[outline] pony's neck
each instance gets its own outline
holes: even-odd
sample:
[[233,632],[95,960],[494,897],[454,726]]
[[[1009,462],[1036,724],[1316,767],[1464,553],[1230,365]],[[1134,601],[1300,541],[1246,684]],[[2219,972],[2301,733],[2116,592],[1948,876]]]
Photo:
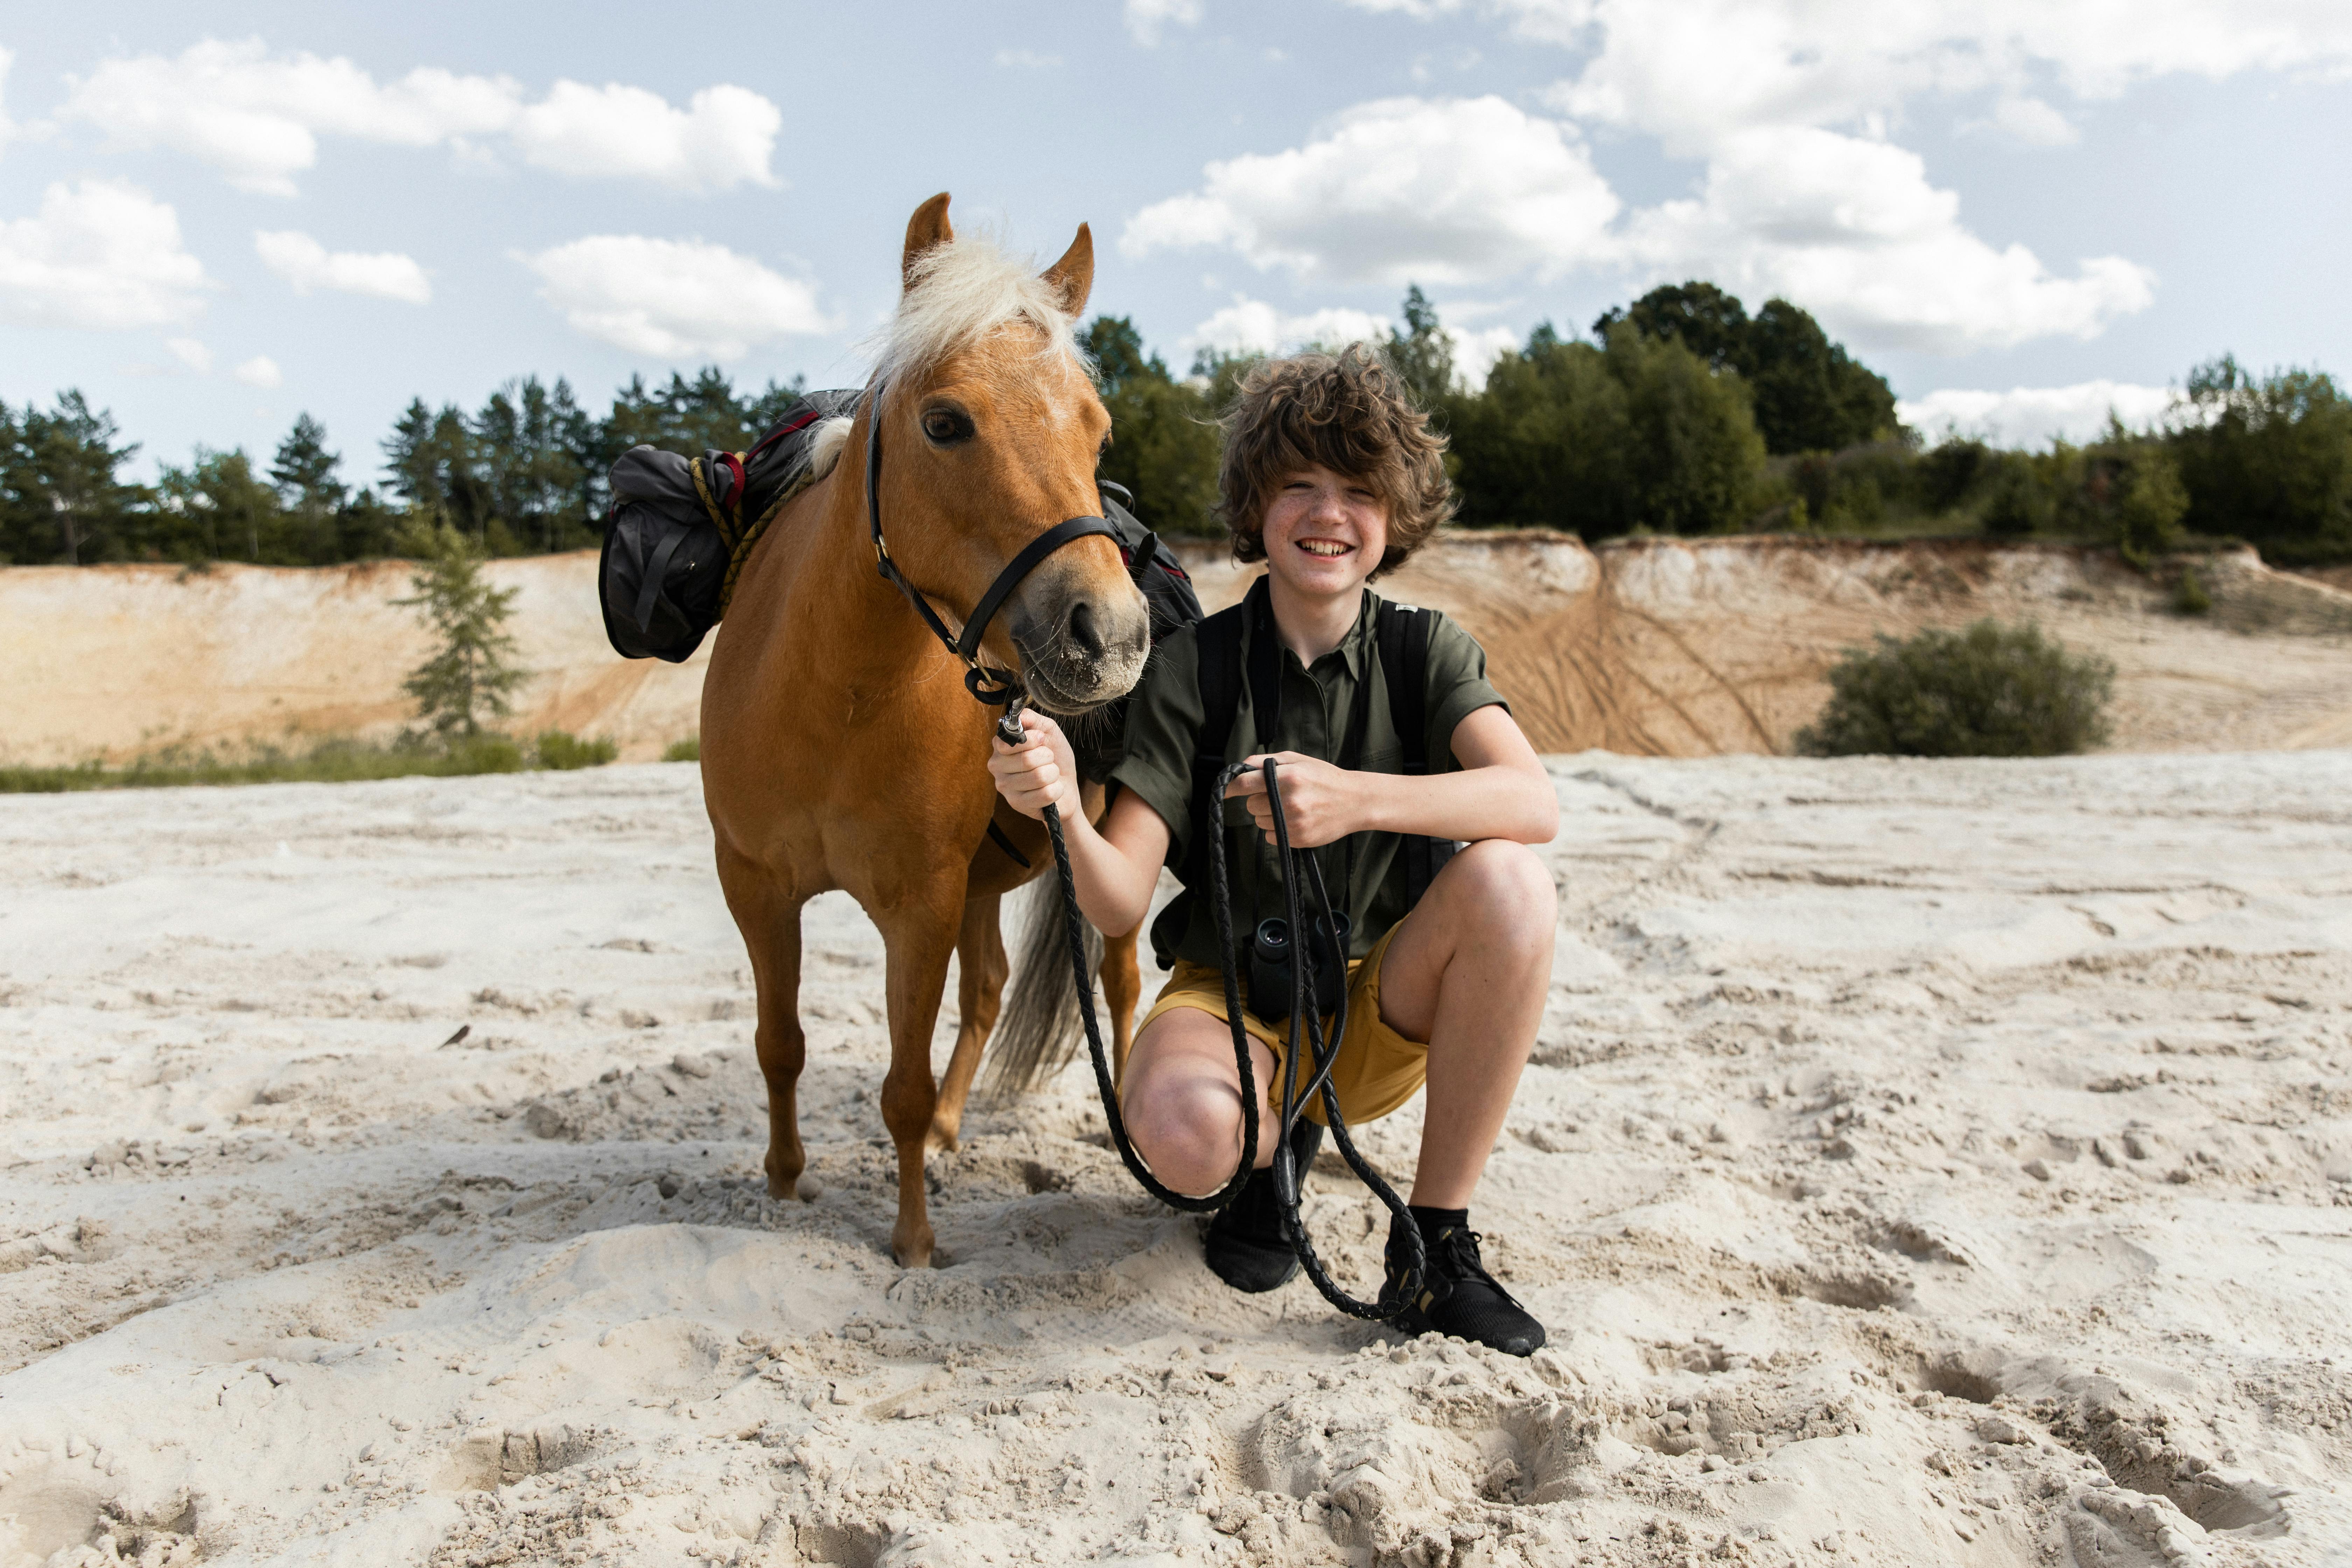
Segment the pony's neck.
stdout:
[[866,688],[877,679],[901,681],[919,678],[934,659],[954,662],[898,587],[877,571],[866,488],[864,415],[860,416],[833,471],[824,482],[826,492],[818,523],[820,542],[810,563],[815,569],[796,574],[799,586],[817,596],[823,607],[814,621],[827,628],[811,650],[824,679]]

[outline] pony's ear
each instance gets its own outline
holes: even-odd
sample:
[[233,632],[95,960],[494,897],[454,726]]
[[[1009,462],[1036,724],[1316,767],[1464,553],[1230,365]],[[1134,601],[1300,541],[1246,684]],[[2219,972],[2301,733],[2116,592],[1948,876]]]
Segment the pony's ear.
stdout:
[[1082,313],[1090,294],[1094,270],[1094,257],[1089,226],[1081,222],[1071,246],[1060,258],[1042,275],[1044,280],[1056,291],[1066,313],[1075,318]]
[[954,237],[947,215],[950,195],[943,191],[919,205],[911,216],[908,226],[902,260],[902,285],[911,285],[914,266],[919,256],[937,246],[951,242]]

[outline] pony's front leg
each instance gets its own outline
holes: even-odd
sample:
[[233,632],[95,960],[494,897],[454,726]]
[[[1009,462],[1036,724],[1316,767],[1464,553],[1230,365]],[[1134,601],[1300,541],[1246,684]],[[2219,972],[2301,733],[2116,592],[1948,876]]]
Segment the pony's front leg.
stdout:
[[797,1015],[797,993],[801,972],[802,900],[788,876],[722,849],[718,860],[722,889],[751,957],[757,993],[756,1056],[768,1092],[770,1142],[764,1163],[769,1195],[779,1200],[794,1196],[806,1162],[797,1123],[796,1087],[805,1062],[805,1037]]
[[899,1179],[898,1211],[892,1241],[893,1257],[903,1268],[929,1268],[935,1241],[928,1213],[923,1162],[937,1104],[929,1047],[942,995],[948,962],[957,941],[961,897],[942,910],[927,900],[913,900],[881,921],[887,952],[887,1005],[892,1050],[881,1098],[882,1118],[897,1149]]

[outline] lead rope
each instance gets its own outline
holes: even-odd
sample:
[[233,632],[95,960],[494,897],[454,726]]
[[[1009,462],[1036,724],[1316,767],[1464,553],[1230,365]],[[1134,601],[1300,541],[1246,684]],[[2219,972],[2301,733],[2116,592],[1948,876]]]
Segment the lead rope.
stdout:
[[[1387,1322],[1418,1294],[1425,1270],[1424,1244],[1402,1199],[1355,1148],[1329,1079],[1347,1020],[1348,987],[1343,984],[1328,1051],[1319,1017],[1311,1013],[1313,942],[1307,939],[1297,858],[1290,847],[1273,759],[1263,762],[1294,942],[1293,1003],[1281,1123],[1271,1168],[1286,1239],[1318,1291],[1339,1311],[1360,1319]],[[1223,1208],[1240,1194],[1255,1165],[1261,1121],[1234,952],[1229,855],[1222,823],[1223,792],[1248,766],[1235,763],[1223,771],[1204,808],[1204,829],[1217,833],[1218,849],[1210,856],[1228,1023],[1233,1036],[1244,1110],[1244,1147],[1232,1179],[1218,1192],[1202,1198],[1177,1193],[1158,1181],[1134,1148],[1125,1128],[1093,1000],[1095,979],[1086,970],[1082,920],[1058,807],[1048,804],[1043,814],[1054,853],[1079,1009],[1108,1131],[1124,1164],[1149,1194],[1181,1211],[1203,1214]],[[1395,1289],[1367,1303],[1350,1297],[1333,1281],[1314,1249],[1299,1212],[1302,1173],[1297,1168],[1289,1136],[1308,1099],[1320,1092],[1327,1123],[1346,1163],[1398,1219],[1408,1240],[1410,1265]],[[1015,694],[998,725],[999,737],[1015,747],[1027,740],[1018,720],[1023,700]],[[1317,1070],[1302,1083],[1299,1070],[1302,1017]],[[1307,858],[1328,925],[1333,910],[1318,863]]]

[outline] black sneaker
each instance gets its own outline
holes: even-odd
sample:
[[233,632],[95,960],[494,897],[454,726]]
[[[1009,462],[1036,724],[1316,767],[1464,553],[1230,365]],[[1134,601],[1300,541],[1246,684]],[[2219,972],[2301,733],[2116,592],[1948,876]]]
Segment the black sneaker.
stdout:
[[[1210,1269],[1233,1289],[1246,1293],[1264,1293],[1287,1283],[1298,1272],[1298,1260],[1282,1229],[1279,1204],[1271,1169],[1254,1171],[1236,1199],[1213,1215],[1204,1236],[1204,1257]],[[1324,1129],[1302,1117],[1293,1129],[1291,1144],[1302,1183],[1321,1142]]]
[[[1480,1343],[1512,1356],[1528,1357],[1546,1343],[1546,1331],[1482,1266],[1478,1247],[1481,1237],[1465,1226],[1447,1226],[1433,1237],[1424,1237],[1427,1272],[1417,1293],[1391,1321],[1408,1336],[1432,1331]],[[1392,1221],[1386,1254],[1388,1291],[1395,1289],[1412,1261],[1396,1221]]]

